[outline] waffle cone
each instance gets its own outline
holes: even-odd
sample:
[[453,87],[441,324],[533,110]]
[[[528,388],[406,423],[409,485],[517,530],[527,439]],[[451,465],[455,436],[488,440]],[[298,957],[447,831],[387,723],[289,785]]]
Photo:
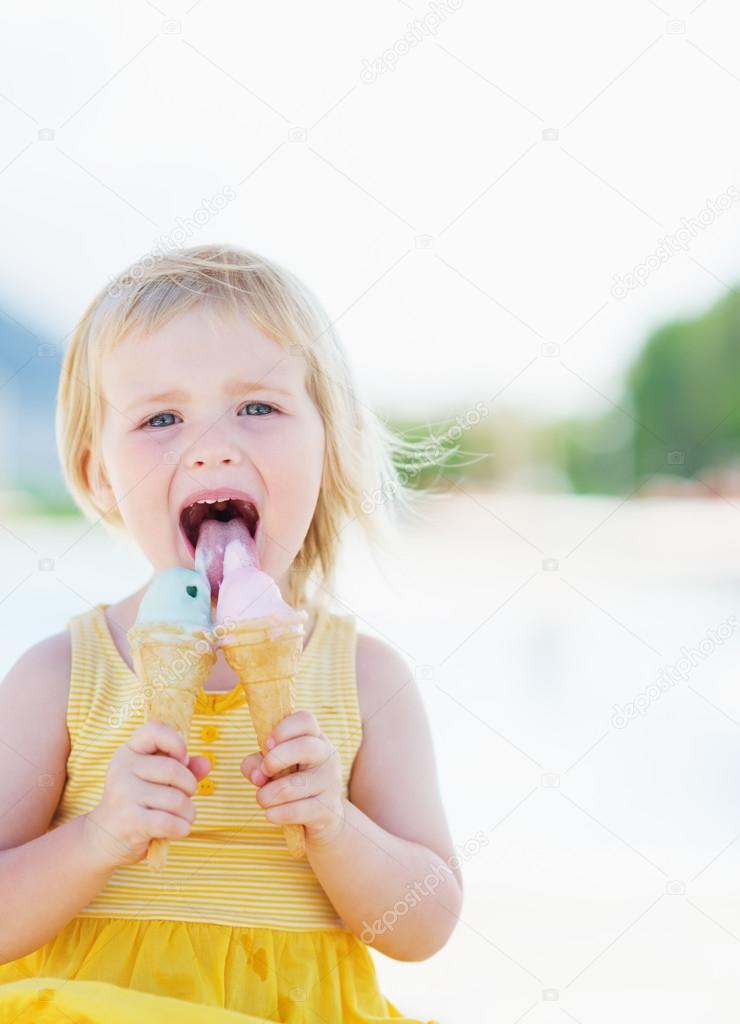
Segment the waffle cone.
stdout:
[[[277,724],[295,710],[295,680],[303,644],[303,629],[307,616],[305,612],[297,612],[292,616],[267,616],[259,619],[245,620],[226,628],[221,644],[225,657],[244,687],[250,714],[261,753],[267,755],[266,741]],[[291,855],[298,859],[305,856],[305,832],[303,826],[291,824],[283,827],[286,840]],[[272,778],[279,778],[297,769],[293,765],[275,774]]]
[[[207,680],[216,658],[207,630],[170,623],[162,623],[144,627],[133,627],[127,634],[135,670],[143,691],[145,721],[158,721],[176,730],[188,744],[191,724],[198,692]],[[147,854],[147,860],[152,870],[161,870],[166,863],[168,840],[152,839]]]

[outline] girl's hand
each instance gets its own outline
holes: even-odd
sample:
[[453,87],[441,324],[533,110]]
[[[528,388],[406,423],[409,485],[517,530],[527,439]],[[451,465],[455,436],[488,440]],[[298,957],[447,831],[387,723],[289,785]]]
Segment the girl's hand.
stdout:
[[211,769],[208,760],[202,757],[188,757],[185,742],[177,731],[161,723],[152,721],[136,729],[127,742],[116,750],[109,764],[102,798],[99,804],[85,816],[85,831],[90,843],[109,865],[116,867],[138,863],[146,854],[152,838],[181,839],[189,834],[196,814],[191,798],[198,782]]
[[[258,787],[256,798],[270,822],[277,825],[300,824],[305,827],[307,847],[328,844],[340,834],[344,823],[344,805],[342,796],[341,767],[337,752],[322,732],[314,715],[302,709],[286,717],[274,728],[267,742],[274,741],[272,747],[264,757],[259,753],[248,754],[242,761],[241,770],[246,779]],[[270,777],[295,764],[299,769],[271,782]]]

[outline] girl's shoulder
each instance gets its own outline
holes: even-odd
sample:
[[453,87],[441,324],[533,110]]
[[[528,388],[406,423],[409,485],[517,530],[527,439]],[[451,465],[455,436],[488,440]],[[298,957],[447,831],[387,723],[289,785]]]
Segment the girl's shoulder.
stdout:
[[404,687],[415,687],[415,677],[406,660],[392,644],[379,637],[364,633],[357,630],[356,637],[355,670],[358,701],[363,724],[373,716]]
[[4,693],[13,704],[22,703],[34,706],[42,719],[52,716],[58,718],[60,714],[64,725],[71,678],[72,651],[70,631],[66,629],[39,641],[24,652],[11,667],[1,685]]

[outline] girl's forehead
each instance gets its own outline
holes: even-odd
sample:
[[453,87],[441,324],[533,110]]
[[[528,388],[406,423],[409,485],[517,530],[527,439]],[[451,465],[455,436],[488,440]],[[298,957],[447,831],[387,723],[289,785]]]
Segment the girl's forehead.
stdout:
[[112,402],[132,401],[167,391],[185,392],[215,387],[227,393],[260,388],[298,395],[305,392],[308,368],[305,357],[297,346],[280,344],[259,330],[249,318],[217,318],[193,311],[175,318],[155,331],[148,333],[132,332],[104,355],[101,374],[104,392]]
[[262,331],[247,314],[207,307],[197,307],[172,316],[167,321],[152,329],[136,328],[129,330],[125,337],[116,342],[111,352],[138,358],[145,350],[149,358],[157,358],[160,353],[167,354],[167,349],[175,350],[179,355],[208,357],[212,347],[225,352],[232,348],[236,353],[280,350],[283,345]]

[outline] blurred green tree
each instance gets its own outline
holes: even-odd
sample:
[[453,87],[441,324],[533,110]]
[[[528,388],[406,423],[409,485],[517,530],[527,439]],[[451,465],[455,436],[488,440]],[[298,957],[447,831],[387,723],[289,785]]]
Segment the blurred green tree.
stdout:
[[653,332],[627,375],[623,394],[607,414],[597,419],[569,421],[559,426],[566,471],[576,492],[626,493],[657,474],[693,479],[706,470],[720,468],[740,459],[740,293],[734,290],[707,311],[696,318],[670,321]]

